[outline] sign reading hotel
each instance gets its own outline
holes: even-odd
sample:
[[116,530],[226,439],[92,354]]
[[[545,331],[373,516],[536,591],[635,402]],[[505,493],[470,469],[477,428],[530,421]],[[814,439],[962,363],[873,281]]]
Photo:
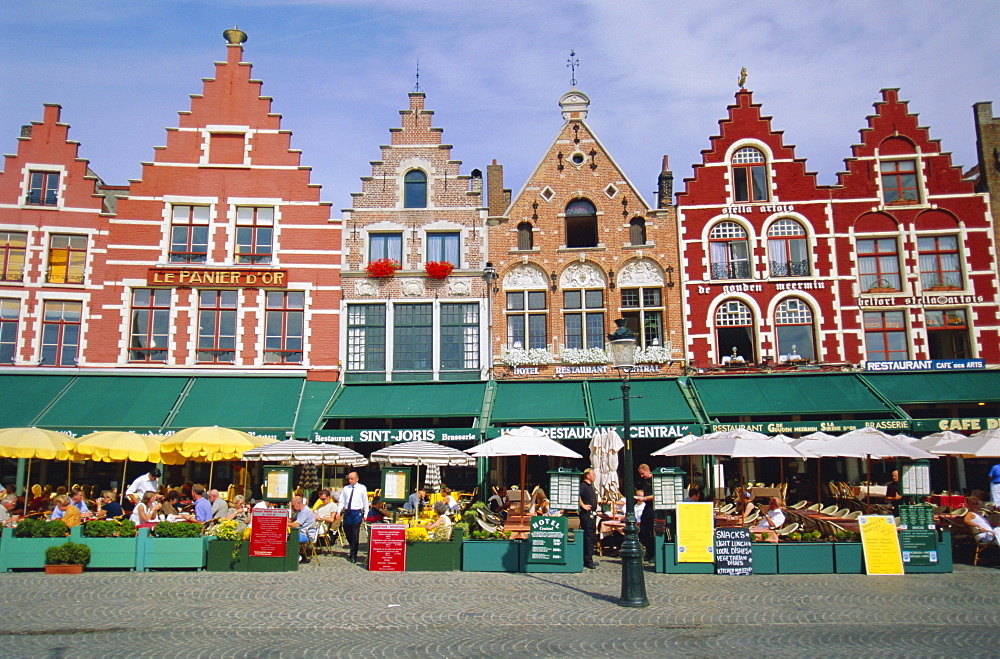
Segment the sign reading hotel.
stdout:
[[287,270],[206,269],[174,268],[150,268],[147,272],[147,285],[156,286],[178,287],[182,286],[195,287],[202,286],[242,288],[249,287],[272,287],[283,288],[287,286]]

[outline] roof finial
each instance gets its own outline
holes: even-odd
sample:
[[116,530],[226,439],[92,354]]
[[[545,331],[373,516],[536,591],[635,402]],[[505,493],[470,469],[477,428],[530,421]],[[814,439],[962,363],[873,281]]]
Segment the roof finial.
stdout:
[[247,37],[246,33],[238,29],[238,25],[234,25],[235,28],[224,30],[223,35],[229,45],[238,45],[247,42]]
[[570,57],[567,61],[567,65],[571,70],[571,86],[575,87],[577,83],[575,76],[575,68],[579,65],[579,61],[575,54],[575,50],[571,50]]
[[739,86],[741,90],[745,88],[745,84],[747,77],[747,67],[742,67],[740,76],[738,82]]
[[414,88],[414,92],[420,92],[420,84],[419,77],[420,79],[419,66],[419,59],[417,59],[416,64],[416,83]]

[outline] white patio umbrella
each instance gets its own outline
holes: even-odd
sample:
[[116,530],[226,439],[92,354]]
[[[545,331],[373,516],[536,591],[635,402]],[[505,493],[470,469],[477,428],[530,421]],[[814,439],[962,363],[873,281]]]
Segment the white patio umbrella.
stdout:
[[475,460],[464,452],[446,445],[423,441],[408,441],[394,444],[390,446],[373,452],[370,456],[371,461],[381,463],[405,466],[416,466],[417,470],[416,487],[420,487],[419,470],[420,466],[475,466]]
[[[947,447],[959,441],[967,439],[967,436],[951,431],[943,431],[926,436],[913,443],[913,446],[936,454],[941,452],[935,449]],[[946,467],[948,493],[952,494],[952,472],[951,461],[952,455],[946,454],[947,468]]]
[[822,461],[821,457],[812,451],[812,447],[817,446],[822,446],[824,442],[834,439],[835,436],[819,431],[805,435],[791,442],[792,446],[801,452],[804,456],[817,458],[816,464],[817,468],[817,502],[822,501],[822,482],[821,473]]
[[520,489],[522,497],[521,510],[525,509],[523,497],[525,492],[526,468],[526,459],[528,455],[574,458],[582,458],[583,456],[551,439],[541,430],[527,426],[523,426],[517,429],[505,431],[498,437],[464,451],[476,457],[501,457],[520,456]]
[[969,437],[951,443],[939,445],[932,452],[944,455],[961,455],[969,457],[1000,457],[1000,429],[991,429],[978,432]]
[[591,461],[596,473],[594,486],[603,500],[617,500],[621,493],[618,478],[618,453],[625,445],[615,429],[610,428],[594,435],[590,443],[590,452]]
[[368,460],[358,452],[346,447],[334,444],[316,443],[298,440],[290,439],[266,444],[249,450],[243,453],[242,459],[249,461],[305,463],[324,465],[350,466],[359,467],[367,464]]

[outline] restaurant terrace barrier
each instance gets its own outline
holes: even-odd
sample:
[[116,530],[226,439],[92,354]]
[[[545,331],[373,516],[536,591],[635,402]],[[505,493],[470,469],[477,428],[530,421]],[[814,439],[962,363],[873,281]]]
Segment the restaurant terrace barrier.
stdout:
[[462,542],[462,558],[461,567],[462,571],[484,572],[561,573],[578,573],[583,571],[583,537],[581,531],[571,531],[565,552],[566,563],[536,563],[528,562],[528,553],[529,543],[525,540],[473,540],[467,539]]
[[249,556],[250,540],[223,540],[211,537],[207,543],[206,558],[206,570],[217,572],[290,572],[298,570],[298,561],[299,551],[298,534],[290,534],[288,538],[284,557],[263,557]]

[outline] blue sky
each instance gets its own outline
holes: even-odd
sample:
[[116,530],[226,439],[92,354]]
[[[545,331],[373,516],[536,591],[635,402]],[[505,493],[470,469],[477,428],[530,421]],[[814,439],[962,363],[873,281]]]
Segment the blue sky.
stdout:
[[972,103],[1000,98],[997,70],[1000,5],[993,1],[811,1],[531,0],[482,1],[188,0],[4,0],[0,7],[0,142],[3,154],[15,152],[20,125],[41,119],[43,102],[56,102],[93,169],[111,185],[140,176],[140,162],[152,159],[153,147],[165,143],[165,127],[177,125],[177,117],[226,53],[221,31],[237,23],[249,36],[244,55],[284,123],[337,217],[369,170],[414,85],[415,61],[420,60],[421,88],[465,174],[496,159],[505,166],[506,187],[518,190],[562,125],[557,100],[569,87],[568,54],[574,48],[579,59],[578,88],[592,98],[588,122],[650,204],[663,154],[668,154],[679,190],[736,93],[740,67],[749,68],[748,88],[822,183],[832,183],[883,87],[894,87],[964,169],[976,163]]

